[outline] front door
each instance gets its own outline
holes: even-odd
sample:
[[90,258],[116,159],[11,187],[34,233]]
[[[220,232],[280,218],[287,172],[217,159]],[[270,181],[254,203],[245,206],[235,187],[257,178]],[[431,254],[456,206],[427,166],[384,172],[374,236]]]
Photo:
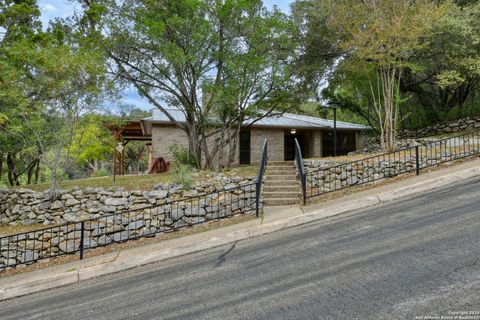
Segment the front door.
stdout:
[[239,138],[239,161],[240,165],[250,165],[250,155],[251,151],[250,146],[251,138],[250,131],[244,130],[246,131],[240,131]]
[[285,154],[284,157],[285,161],[291,161],[295,159],[295,145],[294,140],[296,137],[299,143],[302,154],[304,153],[303,146],[303,135],[295,134],[286,134],[284,140],[284,150]]

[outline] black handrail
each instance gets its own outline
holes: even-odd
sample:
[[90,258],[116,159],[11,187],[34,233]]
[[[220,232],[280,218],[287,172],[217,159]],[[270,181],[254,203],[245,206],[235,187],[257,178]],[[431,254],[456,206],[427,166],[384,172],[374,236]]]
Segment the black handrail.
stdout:
[[297,169],[299,173],[300,183],[302,194],[302,200],[304,205],[306,205],[307,198],[306,191],[306,174],[301,150],[297,138],[294,139],[295,143],[295,158]]
[[257,219],[259,217],[260,201],[261,195],[261,191],[263,180],[263,178],[265,171],[268,159],[268,144],[267,139],[265,139],[263,144],[260,162],[259,167],[259,169],[256,180],[256,215]]

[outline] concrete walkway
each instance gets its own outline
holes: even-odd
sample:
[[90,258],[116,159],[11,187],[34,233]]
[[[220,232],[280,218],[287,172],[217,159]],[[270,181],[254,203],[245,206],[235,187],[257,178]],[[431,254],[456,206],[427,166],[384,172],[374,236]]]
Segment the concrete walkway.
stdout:
[[439,169],[435,171],[356,193],[333,200],[302,208],[297,206],[265,208],[263,218],[170,240],[165,240],[139,247],[124,250],[40,270],[8,277],[0,278],[0,301],[44,290],[76,283],[87,279],[118,272],[144,265],[204,250],[269,233],[314,221],[328,218],[339,214],[414,195],[480,175],[480,159],[475,159],[464,163]]

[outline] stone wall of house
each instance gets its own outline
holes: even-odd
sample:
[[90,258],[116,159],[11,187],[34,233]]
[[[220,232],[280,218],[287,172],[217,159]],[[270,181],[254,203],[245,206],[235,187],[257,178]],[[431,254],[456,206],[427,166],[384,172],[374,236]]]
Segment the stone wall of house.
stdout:
[[95,218],[105,215],[114,213],[139,210],[145,207],[159,205],[167,201],[210,193],[225,189],[229,189],[255,182],[254,177],[244,178],[236,176],[231,177],[220,174],[212,174],[212,177],[204,182],[195,184],[192,190],[183,191],[181,185],[171,184],[158,184],[152,191],[129,191],[121,189],[107,190],[103,188],[74,188],[70,190],[60,190],[54,193],[49,191],[39,192],[26,189],[0,189],[0,223],[20,225],[43,224],[48,225],[65,223],[87,219]]
[[284,138],[285,134],[284,129],[264,128],[251,128],[251,164],[259,163],[261,155],[262,147],[266,137],[268,141],[268,157],[270,161],[283,161],[285,156],[284,149]]
[[171,125],[154,125],[152,128],[152,153],[154,158],[163,157],[165,158],[165,160],[170,162],[174,160],[172,153],[170,151],[170,147],[175,144],[182,145],[188,148],[188,140],[187,136],[185,132],[179,128]]

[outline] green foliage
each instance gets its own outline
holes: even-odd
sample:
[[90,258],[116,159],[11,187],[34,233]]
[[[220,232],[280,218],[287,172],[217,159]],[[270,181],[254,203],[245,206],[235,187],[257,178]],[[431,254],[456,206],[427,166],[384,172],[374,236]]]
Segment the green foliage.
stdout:
[[181,184],[184,191],[185,190],[190,190],[192,186],[193,182],[193,171],[192,167],[186,164],[181,164],[177,166],[176,165],[175,174],[175,179],[176,183]]
[[95,173],[95,177],[104,177],[109,176],[109,173],[107,169],[103,168],[98,170]]
[[193,167],[197,167],[197,161],[196,159],[189,151],[185,146],[177,144],[172,144],[169,149],[173,156],[176,162],[181,165],[185,165]]
[[[270,114],[275,110],[282,111],[297,104],[295,80],[292,76],[291,61],[295,46],[293,35],[294,27],[288,16],[277,10],[268,11],[261,0],[231,0],[227,1],[207,0],[119,1],[98,1],[105,7],[101,10],[94,9],[91,1],[82,1],[87,16],[92,11],[102,13],[93,17],[99,30],[108,37],[100,37],[99,50],[106,50],[110,58],[112,72],[125,83],[132,86],[155,107],[170,116],[167,106],[180,107],[185,114],[186,123],[174,123],[185,132],[189,141],[189,149],[200,166],[200,157],[204,166],[212,168],[214,159],[236,135],[236,131],[245,118],[257,119]],[[215,134],[222,138],[214,139]]]
[[426,125],[436,122],[445,120],[450,117],[459,118],[467,116],[476,111],[479,102],[477,93],[480,88],[480,3],[466,5],[462,7],[451,5],[445,15],[435,23],[435,28],[429,33],[424,35],[422,39],[424,46],[414,54],[412,62],[421,67],[406,73],[403,82],[402,91],[412,94],[414,98],[407,107],[412,114],[416,114],[419,107],[423,109],[419,114],[425,114],[425,119],[420,123],[411,118],[407,124],[412,127],[416,125]]
[[77,125],[71,147],[71,152],[77,163],[82,164],[92,164],[92,162],[105,160],[111,154],[115,144],[113,137],[103,125],[102,121],[103,117],[92,115],[87,115],[81,119]]

